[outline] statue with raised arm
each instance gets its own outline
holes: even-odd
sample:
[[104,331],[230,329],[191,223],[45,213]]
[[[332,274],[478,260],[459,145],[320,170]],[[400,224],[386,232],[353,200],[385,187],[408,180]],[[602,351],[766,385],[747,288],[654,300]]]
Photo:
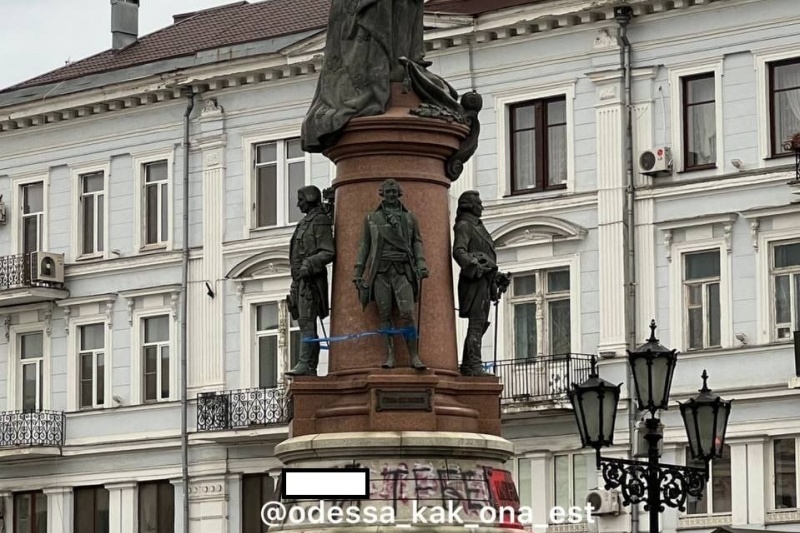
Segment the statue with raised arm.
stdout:
[[302,125],[302,147],[306,152],[321,152],[336,145],[350,119],[384,114],[390,105],[391,83],[400,82],[406,88],[412,88],[424,104],[415,114],[464,123],[470,127],[470,134],[457,153],[448,160],[446,167],[449,179],[456,180],[463,168],[463,164],[477,149],[478,114],[483,102],[477,93],[466,93],[459,104],[457,92],[443,79],[427,70],[431,63],[424,59],[424,0],[332,0],[330,10],[323,63],[313,101]]
[[[394,329],[391,318],[393,307],[397,308],[404,328],[416,333],[415,304],[418,300],[421,280],[428,277],[428,270],[423,251],[418,220],[398,199],[403,195],[399,184],[392,178],[382,183],[379,193],[383,200],[378,208],[366,217],[362,237],[356,259],[354,279],[363,308],[374,300],[378,308],[382,330]],[[426,367],[420,359],[417,334],[405,336],[413,368],[423,371]],[[392,335],[385,333],[386,347],[386,358],[382,368],[392,368],[396,365]]]
[[454,227],[453,258],[461,268],[458,281],[459,317],[468,319],[468,329],[464,344],[460,369],[461,374],[467,376],[484,376],[493,375],[483,371],[481,348],[483,336],[490,325],[488,320],[491,302],[497,301],[509,282],[508,275],[498,272],[494,241],[480,219],[484,208],[478,191],[466,191],[459,196],[456,220]]
[[[292,282],[287,302],[292,318],[297,320],[303,339],[317,339],[317,321],[326,318],[329,312],[327,265],[334,260],[334,245],[331,220],[322,204],[322,194],[316,186],[304,186],[297,191],[297,206],[305,215],[297,225],[290,243],[290,263]],[[291,376],[316,376],[320,350],[319,342],[303,342],[301,346],[299,359],[296,365],[285,374]]]

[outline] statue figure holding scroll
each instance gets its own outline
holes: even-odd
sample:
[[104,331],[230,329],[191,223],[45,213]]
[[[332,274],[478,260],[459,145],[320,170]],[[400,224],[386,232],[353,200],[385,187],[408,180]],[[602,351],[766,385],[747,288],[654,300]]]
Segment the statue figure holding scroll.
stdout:
[[484,376],[493,375],[483,371],[481,350],[482,338],[490,324],[488,319],[491,302],[498,301],[502,292],[508,287],[509,279],[507,274],[498,272],[494,241],[480,219],[483,209],[482,201],[477,191],[466,191],[459,196],[456,221],[454,227],[453,257],[461,269],[458,282],[459,317],[469,319],[467,334],[464,345],[460,370],[461,374],[467,376]]
[[[334,243],[332,233],[332,223],[322,204],[322,194],[316,186],[305,186],[298,190],[297,206],[305,216],[297,225],[290,243],[290,262],[292,281],[290,292],[287,301],[290,312],[299,325],[302,339],[317,339],[317,320],[321,320],[328,316],[329,309],[327,265],[334,260]],[[320,345],[316,342],[302,342],[298,363],[285,375],[294,376],[305,375],[316,376],[320,350]]]
[[[374,299],[378,308],[382,330],[393,330],[391,318],[394,301],[404,327],[416,333],[415,304],[420,296],[421,280],[429,276],[417,219],[399,200],[402,192],[398,183],[391,178],[382,183],[379,194],[384,199],[375,211],[367,215],[355,265],[354,280],[363,308]],[[427,367],[420,360],[417,335],[405,335],[413,369],[423,370]],[[386,368],[393,368],[395,364],[393,337],[386,333],[386,359],[382,366]]]

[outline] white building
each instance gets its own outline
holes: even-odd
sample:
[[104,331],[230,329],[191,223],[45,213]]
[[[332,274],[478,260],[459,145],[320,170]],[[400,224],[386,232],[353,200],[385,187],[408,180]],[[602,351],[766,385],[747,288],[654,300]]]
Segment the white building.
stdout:
[[[0,92],[0,256],[0,502],[0,532],[142,533],[183,531],[181,357],[187,356],[189,499],[190,531],[261,532],[257,511],[272,494],[274,476],[281,468],[271,449],[286,437],[291,408],[282,399],[282,378],[298,340],[282,300],[289,284],[288,241],[297,219],[292,192],[303,183],[327,187],[335,170],[326,158],[299,151],[300,125],[314,92],[325,36],[327,2],[304,0],[240,3],[177,17],[174,25],[140,39],[125,21],[137,15],[138,1],[111,0],[120,16],[111,49]],[[501,269],[515,273],[511,291],[499,309],[497,354],[504,383],[504,435],[518,446],[514,467],[523,504],[532,506],[540,524],[554,505],[582,505],[586,491],[598,484],[592,456],[581,449],[564,388],[587,375],[587,356],[559,354],[601,354],[601,377],[624,384],[612,456],[628,456],[630,420],[625,349],[645,340],[652,317],[663,345],[681,350],[671,398],[682,401],[699,389],[702,369],[708,370],[713,391],[735,401],[728,431],[729,455],[714,464],[706,500],[663,515],[663,531],[709,531],[719,524],[788,531],[800,528],[799,426],[792,332],[800,329],[800,209],[793,203],[794,158],[782,142],[800,128],[800,7],[795,0],[629,0],[630,77],[612,0],[430,0],[426,22],[431,67],[462,92],[474,88],[483,95],[481,146],[452,193],[477,188],[486,203],[485,221],[498,242]],[[664,461],[684,463],[686,436],[676,409],[665,413]],[[668,148],[663,172],[640,173],[639,155]],[[181,309],[183,245],[188,244],[188,307],[185,343]],[[64,257],[64,274],[41,269],[40,261]],[[627,515],[606,523],[619,530],[631,528]],[[485,359],[493,359],[493,334],[485,336]],[[588,529],[580,524],[549,527],[551,532]]]

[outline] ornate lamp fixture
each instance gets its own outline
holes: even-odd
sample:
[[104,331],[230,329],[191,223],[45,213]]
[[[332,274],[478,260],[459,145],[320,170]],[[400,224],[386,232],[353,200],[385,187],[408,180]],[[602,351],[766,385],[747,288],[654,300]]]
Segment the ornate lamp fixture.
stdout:
[[583,447],[591,447],[598,451],[602,446],[612,445],[617,408],[620,395],[621,385],[614,385],[598,376],[596,368],[596,359],[593,355],[591,362],[591,371],[588,379],[579,385],[573,383],[567,394],[573,406]]
[[703,384],[698,395],[686,402],[679,404],[680,410],[687,432],[691,452],[694,459],[706,462],[722,457],[726,430],[732,402],[723,400],[718,396],[712,395],[707,386],[708,375],[704,369],[702,376]]

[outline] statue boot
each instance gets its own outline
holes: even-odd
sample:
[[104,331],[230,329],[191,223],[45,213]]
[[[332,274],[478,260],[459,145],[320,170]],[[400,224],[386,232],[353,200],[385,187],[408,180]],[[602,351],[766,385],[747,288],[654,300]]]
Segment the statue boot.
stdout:
[[395,367],[395,362],[394,345],[392,337],[389,335],[385,335],[386,348],[387,352],[387,356],[385,361],[382,365],[382,368],[390,369]]
[[419,338],[414,338],[408,337],[406,340],[408,350],[410,355],[410,359],[411,367],[417,370],[425,370],[427,367],[421,360],[419,356]]
[[484,371],[483,366],[481,353],[482,337],[490,326],[490,322],[485,322],[481,325],[476,326],[472,324],[469,325],[464,345],[464,352],[460,372],[463,376],[478,377],[493,376],[494,374]]
[[[319,357],[319,344],[302,342],[300,358],[295,366],[284,374],[288,376],[317,376],[317,368]],[[301,337],[304,339],[317,337],[316,333],[313,328],[310,329],[301,329]]]

